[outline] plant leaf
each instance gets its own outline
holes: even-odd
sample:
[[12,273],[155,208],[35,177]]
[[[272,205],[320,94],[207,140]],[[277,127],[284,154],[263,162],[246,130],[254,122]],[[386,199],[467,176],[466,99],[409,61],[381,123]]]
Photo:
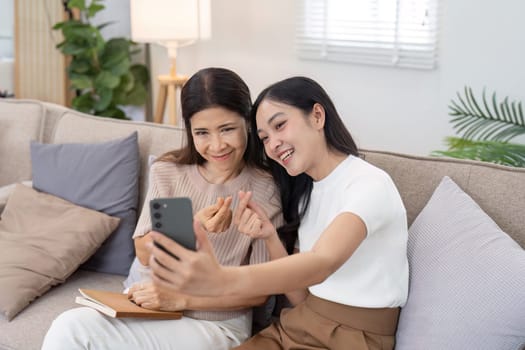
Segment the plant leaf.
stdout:
[[97,2],[92,2],[90,6],[87,9],[87,14],[88,18],[89,18],[93,17],[96,13],[104,9],[105,7],[104,5],[96,3]]
[[80,10],[84,10],[86,9],[85,0],[69,0],[67,4],[67,7],[70,9],[77,8]]
[[117,76],[108,71],[107,71],[102,70],[97,76],[94,83],[97,90],[103,88],[107,88],[112,89],[118,86],[120,82],[120,78]]
[[124,111],[117,107],[113,106],[103,111],[95,113],[96,115],[105,117],[109,117],[119,119],[125,119],[129,120],[131,118],[129,118],[125,115]]
[[78,55],[84,53],[87,49],[83,46],[77,45],[76,43],[70,42],[65,42],[65,44],[60,48],[61,52],[65,54],[66,55]]
[[93,88],[91,76],[76,74],[71,74],[70,77],[71,84],[73,88],[81,90],[88,89]]
[[113,90],[111,89],[106,88],[102,88],[96,91],[98,98],[94,104],[93,107],[96,112],[100,112],[108,108],[113,98]]
[[[106,44],[100,56],[100,60],[102,64],[103,69],[110,70],[114,67],[121,64],[123,60],[130,60],[129,49],[129,41],[126,39],[110,39]],[[117,75],[124,74],[121,73]],[[129,63],[128,66],[129,69]]]
[[59,22],[55,24],[54,25],[52,28],[53,30],[57,30],[62,28],[65,24],[66,23],[68,22],[66,21],[62,21],[64,22]]
[[[501,103],[497,103],[496,93],[493,93],[491,101],[492,111],[487,100],[484,89],[482,97],[484,109],[477,101],[471,88],[465,87],[464,91],[465,97],[457,93],[457,102],[452,100],[449,106],[449,115],[453,116],[451,121],[456,132],[464,138],[471,140],[480,140],[507,141],[519,135],[525,134],[525,125],[521,104],[518,104],[518,108],[514,108],[509,107],[509,101],[507,96]],[[512,102],[512,107],[516,102]]]
[[122,38],[113,38],[108,41],[106,45],[106,49],[104,53],[110,55],[116,52],[124,52],[128,53],[129,52],[130,42],[128,39]]
[[149,80],[149,74],[148,70],[146,66],[141,64],[135,64],[131,66],[130,70],[133,75],[135,79],[135,80],[139,82],[145,86],[148,86]]
[[436,151],[432,152],[432,156],[446,156],[456,158],[477,160],[516,167],[525,167],[525,145],[504,142],[482,141],[474,141],[453,137],[448,137],[445,142],[449,145],[448,151]]
[[72,73],[83,74],[88,72],[91,66],[89,61],[82,59],[72,59],[70,64],[68,68],[68,71]]
[[127,119],[123,110],[117,107],[121,104],[144,104],[147,94],[146,88],[149,83],[149,74],[147,68],[142,65],[131,65],[131,50],[135,47],[128,38],[112,38],[106,42],[100,31],[114,21],[111,21],[93,26],[89,20],[105,8],[103,0],[70,0],[66,2],[68,8],[78,10],[80,19],[71,19],[55,23],[52,29],[61,31],[64,40],[56,45],[57,49],[65,55],[71,56],[67,69],[67,73],[71,83],[71,89],[77,90],[80,95],[74,98],[72,107],[83,112],[116,118]]
[[[127,72],[127,73],[121,76],[121,81],[120,86],[116,88],[119,90],[121,90],[125,93],[130,92],[135,84],[135,80],[134,76],[131,72]],[[124,104],[122,103],[116,103],[119,104]]]
[[134,105],[139,106],[144,104],[146,100],[147,96],[147,92],[144,86],[145,85],[143,85],[139,83],[134,85],[132,90],[127,94],[125,102],[126,105]]
[[76,97],[72,100],[72,105],[74,109],[85,113],[92,113],[94,101],[90,93],[85,93],[81,95]]
[[104,23],[103,23],[95,27],[99,30],[99,31],[104,28],[112,24],[116,23],[116,21],[109,21]]
[[72,41],[87,41],[87,42],[82,44],[89,44],[91,39],[95,36],[95,30],[92,26],[81,24],[76,25],[69,25],[63,27],[63,33],[65,38]]

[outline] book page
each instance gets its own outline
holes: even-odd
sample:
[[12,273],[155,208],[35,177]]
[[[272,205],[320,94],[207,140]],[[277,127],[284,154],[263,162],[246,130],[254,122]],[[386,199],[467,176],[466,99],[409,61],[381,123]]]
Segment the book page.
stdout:
[[94,308],[107,315],[113,317],[137,317],[163,319],[178,319],[182,317],[182,311],[176,311],[173,312],[167,311],[152,310],[141,307],[129,300],[127,294],[98,290],[78,289],[82,296],[76,298],[76,302],[80,304]]

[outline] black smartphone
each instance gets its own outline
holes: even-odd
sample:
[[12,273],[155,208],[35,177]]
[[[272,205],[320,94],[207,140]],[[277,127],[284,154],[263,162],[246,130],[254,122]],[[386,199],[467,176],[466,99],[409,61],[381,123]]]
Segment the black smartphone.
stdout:
[[[175,197],[171,198],[158,198],[150,200],[150,213],[152,226],[152,230],[162,233],[169,237],[187,249],[196,250],[195,235],[193,229],[193,221],[192,204],[190,198],[184,197]],[[155,244],[160,245],[155,242]]]

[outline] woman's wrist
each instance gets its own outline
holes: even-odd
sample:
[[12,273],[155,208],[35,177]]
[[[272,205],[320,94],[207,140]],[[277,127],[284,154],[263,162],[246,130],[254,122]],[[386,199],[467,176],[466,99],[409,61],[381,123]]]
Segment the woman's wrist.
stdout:
[[135,252],[138,259],[143,265],[148,266],[149,264],[150,251],[147,247],[147,245],[151,240],[152,242],[151,236],[148,231],[148,233],[147,233],[140,237],[135,238],[134,244],[135,246]]
[[190,310],[195,307],[194,303],[192,303],[192,297],[188,295],[182,295],[180,294],[175,296],[174,308],[175,309],[171,311],[175,311]]
[[221,266],[221,273],[217,275],[220,276],[221,283],[216,285],[221,286],[218,294],[223,296],[230,295],[234,295],[243,290],[241,286],[239,285],[243,279],[241,275],[245,269],[240,268],[237,266]]
[[283,257],[288,255],[284,246],[276,230],[274,230],[274,233],[265,239],[265,244],[268,251],[270,255],[270,259],[273,260]]
[[281,244],[281,242],[278,234],[276,230],[274,229],[272,234],[271,234],[263,239],[268,247],[269,247],[276,244]]

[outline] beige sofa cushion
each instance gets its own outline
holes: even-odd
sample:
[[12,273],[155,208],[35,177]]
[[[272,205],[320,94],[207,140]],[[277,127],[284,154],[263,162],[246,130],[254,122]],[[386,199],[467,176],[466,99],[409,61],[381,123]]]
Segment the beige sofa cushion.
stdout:
[[[3,211],[7,202],[9,197],[15,188],[17,184],[17,183],[9,185],[3,186],[0,187],[0,216]],[[32,181],[23,181],[22,184],[28,186],[28,187],[32,187]]]
[[0,317],[0,349],[5,350],[40,350],[43,339],[53,320],[61,313],[67,310],[78,306],[75,302],[75,298],[78,294],[78,288],[110,290],[111,291],[123,291],[122,282],[124,277],[119,275],[99,273],[79,269],[67,279],[66,283],[56,286],[52,288],[42,296],[33,301],[30,306],[23,310],[10,322]]
[[38,102],[28,101],[8,100],[4,103],[0,103],[0,158],[1,162],[0,167],[1,172],[0,179],[0,187],[24,180],[31,180],[31,169],[29,144],[31,140],[41,141],[42,127],[44,120],[44,108],[42,104]]
[[61,283],[76,270],[81,263],[88,259],[118,225],[120,219],[111,217],[105,214],[78,206],[57,197],[37,191],[24,185],[17,185],[10,197],[0,222],[0,293],[0,312],[9,320],[29,304],[32,300],[46,292],[52,286]]
[[525,199],[525,168],[514,168],[482,162],[446,158],[424,157],[377,151],[363,151],[366,160],[388,172],[398,188],[407,210],[409,225],[413,221],[425,205],[444,176],[448,176],[462,188],[498,225],[525,249],[525,215],[523,215],[523,207]]

